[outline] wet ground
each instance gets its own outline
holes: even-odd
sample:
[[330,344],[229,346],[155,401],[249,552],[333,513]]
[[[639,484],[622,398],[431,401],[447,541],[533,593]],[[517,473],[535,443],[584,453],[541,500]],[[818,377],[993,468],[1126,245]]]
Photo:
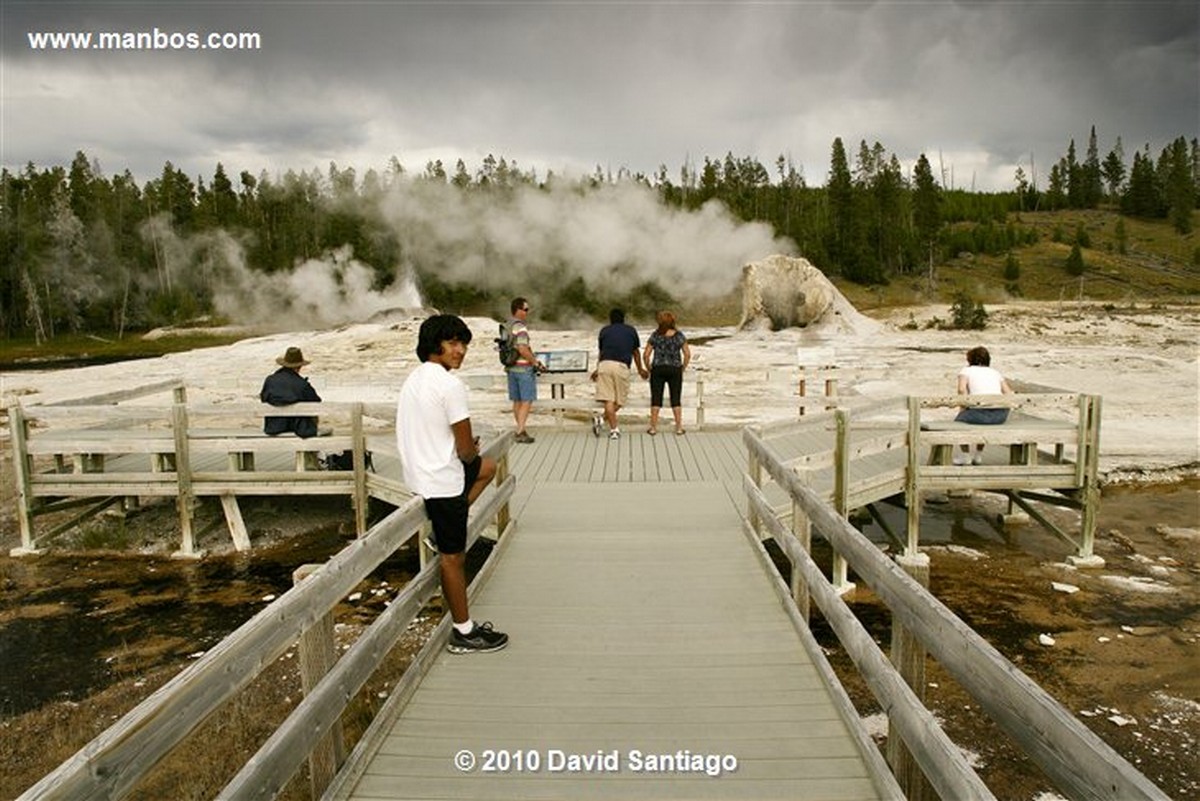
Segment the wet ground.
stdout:
[[[1067,546],[1033,524],[1005,530],[993,519],[1005,504],[991,495],[948,499],[925,506],[922,541],[932,555],[932,589],[937,596],[1173,797],[1200,795],[1200,773],[1194,757],[1200,734],[1200,541],[1179,534],[1200,527],[1200,480],[1188,483],[1133,489],[1107,488],[1102,503],[1097,550],[1108,562],[1100,571],[1078,572],[1062,564]],[[50,555],[20,559],[0,558],[0,727],[56,705],[81,703],[108,688],[157,671],[178,670],[292,586],[291,572],[302,563],[323,561],[349,541],[344,528],[313,513],[305,535],[279,539],[248,554],[214,557],[192,562],[142,555]],[[927,698],[956,741],[972,754],[982,775],[1006,799],[1046,798],[1047,784],[988,723],[976,705],[932,665]],[[365,581],[365,598],[339,609],[340,619],[371,618],[378,610],[369,588],[401,585],[417,568],[416,552],[406,548]],[[863,714],[870,722],[874,704],[826,627],[816,620],[813,626]],[[868,592],[851,597],[853,607],[879,642],[888,643],[890,616]],[[1052,581],[1079,587],[1073,594],[1054,590]],[[868,535],[883,540],[879,527],[869,525]],[[1075,513],[1057,512],[1069,528]],[[1038,641],[1043,633],[1055,641],[1050,647]],[[55,765],[39,766],[30,781]]]
[[[980,494],[927,505],[922,517],[922,547],[931,554],[931,589],[936,596],[1004,655],[1173,798],[1200,798],[1200,657],[1200,481],[1139,488],[1105,488],[1095,552],[1107,561],[1101,570],[1075,570],[1063,562],[1067,551],[1062,541],[1034,524],[1005,529],[994,517],[1008,505],[1002,498]],[[930,661],[925,700],[1000,799],[1057,799],[1050,784],[943,669]],[[887,732],[885,719],[826,624],[815,620],[814,630],[869,726],[881,738]],[[857,591],[847,599],[874,638],[885,648],[890,641],[890,614],[869,592]],[[1049,514],[1070,531],[1077,530],[1077,513],[1061,510]],[[873,524],[865,530],[880,541],[883,533]]]
[[[35,558],[0,558],[0,720],[17,716],[55,701],[77,701],[123,679],[181,662],[206,651],[292,586],[292,572],[302,564],[323,562],[348,543],[341,524],[321,521],[314,513],[316,527],[295,538],[255,549],[251,552],[192,561],[145,555],[109,552],[84,556],[44,554]],[[380,566],[365,583],[373,586],[402,586],[418,568],[416,552],[406,548]],[[365,617],[373,615],[370,590],[358,606]]]

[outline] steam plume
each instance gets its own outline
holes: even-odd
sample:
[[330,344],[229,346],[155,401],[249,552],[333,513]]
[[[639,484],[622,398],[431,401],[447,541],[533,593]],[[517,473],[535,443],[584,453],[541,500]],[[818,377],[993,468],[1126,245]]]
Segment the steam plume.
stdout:
[[[536,299],[548,284],[560,286],[579,276],[591,287],[625,293],[642,281],[655,281],[680,301],[726,293],[737,285],[742,264],[775,253],[795,253],[791,240],[776,238],[768,224],[738,222],[716,201],[691,212],[661,205],[652,189],[630,182],[584,190],[562,184],[546,189],[526,186],[488,191],[467,191],[436,181],[399,179],[372,208],[359,209],[390,226],[400,243],[402,263],[394,265],[367,265],[357,260],[348,245],[295,266],[291,271],[266,274],[248,269],[241,243],[226,231],[209,232],[184,239],[175,235],[166,219],[150,220],[142,234],[153,241],[162,261],[161,276],[210,293],[217,311],[234,322],[286,329],[326,327],[367,320],[379,312],[396,308],[417,309],[423,305],[413,277],[418,270],[448,283],[463,282],[488,292],[512,287]],[[393,281],[385,291],[373,289],[377,267],[393,270]]]

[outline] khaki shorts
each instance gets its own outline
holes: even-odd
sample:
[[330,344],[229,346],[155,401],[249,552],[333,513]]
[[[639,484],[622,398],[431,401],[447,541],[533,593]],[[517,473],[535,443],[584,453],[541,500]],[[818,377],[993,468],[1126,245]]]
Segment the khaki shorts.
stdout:
[[630,368],[619,361],[606,360],[599,362],[597,370],[596,393],[595,398],[599,401],[613,401],[619,406],[624,406],[628,399],[630,383]]

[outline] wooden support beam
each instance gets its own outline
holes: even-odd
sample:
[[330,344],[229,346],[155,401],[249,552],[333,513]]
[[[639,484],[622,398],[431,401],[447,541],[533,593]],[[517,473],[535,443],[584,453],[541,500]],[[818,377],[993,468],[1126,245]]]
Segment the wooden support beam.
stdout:
[[1099,460],[1101,405],[1101,396],[1090,396],[1086,397],[1086,435],[1083,441],[1084,452],[1078,456],[1078,461],[1084,465],[1082,485],[1080,489],[1080,499],[1082,504],[1081,525],[1081,535],[1078,556],[1069,557],[1069,561],[1079,567],[1098,568],[1105,564],[1104,559],[1094,554],[1095,531],[1100,498],[1099,479]]
[[188,428],[188,416],[186,404],[177,402],[172,406],[172,429],[175,446],[176,460],[177,502],[181,528],[181,549],[174,555],[182,557],[196,557],[193,527],[193,497]]
[[247,551],[251,549],[250,537],[242,516],[236,495],[230,492],[219,495],[227,525],[236,551]]
[[[850,430],[850,411],[838,408],[834,413],[836,430],[835,437],[834,486],[833,494],[835,510],[845,519],[849,516],[848,500],[850,452],[849,438]],[[854,590],[855,586],[848,578],[848,568],[845,558],[835,549],[832,564],[832,584],[838,592],[844,595]]]
[[[303,694],[310,695],[319,682],[332,668],[337,660],[333,615],[330,609],[300,636],[298,648]],[[341,719],[332,722],[329,732],[317,742],[309,756],[309,778],[311,798],[320,799],[346,758],[346,748]],[[293,574],[293,583],[298,586],[308,577],[320,569],[321,565],[307,564],[296,569]]]
[[[804,577],[803,571],[793,564],[791,572],[790,589],[802,620],[808,623],[810,616],[810,597],[807,583]],[[807,553],[811,553],[811,545],[812,529],[811,522],[802,505],[793,500],[792,505],[792,532],[800,546]],[[810,486],[810,477],[807,471],[796,471],[797,476],[804,486]]]
[[17,514],[21,540],[21,546],[12,551],[12,555],[36,554],[32,516],[34,502],[30,484],[32,465],[27,449],[29,427],[20,403],[14,403],[8,410],[16,495]]
[[922,499],[919,456],[923,449],[921,442],[921,408],[918,397],[909,397],[907,403],[908,436],[906,460],[905,491],[906,523],[904,554],[910,556],[918,553],[919,543],[919,525]]
[[[891,660],[897,671],[924,707],[926,697],[926,671],[927,651],[918,638],[900,622],[894,620],[892,625]],[[937,798],[932,786],[897,730],[893,719],[889,715],[889,734],[887,743],[888,761],[908,801],[924,801]],[[930,577],[930,560],[928,554],[897,556],[896,563],[921,586],[928,589]]]
[[362,537],[366,534],[369,500],[366,477],[367,467],[367,453],[363,421],[363,403],[354,403],[351,412],[351,434],[353,445],[354,488],[352,501],[355,517],[356,537]]

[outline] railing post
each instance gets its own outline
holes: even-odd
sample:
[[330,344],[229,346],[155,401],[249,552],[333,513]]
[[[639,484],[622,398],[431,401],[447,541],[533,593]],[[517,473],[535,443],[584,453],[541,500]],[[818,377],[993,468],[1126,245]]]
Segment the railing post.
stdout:
[[[845,520],[848,516],[848,497],[850,412],[844,409],[836,409],[835,413],[836,435],[834,473],[834,503],[837,514]],[[831,582],[836,590],[843,595],[853,590],[855,585],[848,580],[847,564],[844,557],[834,548]]]
[[838,382],[836,377],[827,377],[824,383],[824,392],[826,400],[825,410],[835,409],[837,406],[838,390],[837,386]]
[[353,454],[354,490],[353,501],[355,516],[356,537],[362,538],[367,530],[367,517],[369,501],[367,490],[366,465],[366,446],[363,421],[363,402],[357,402],[352,405],[351,414],[351,426]]
[[799,416],[803,417],[806,413],[806,396],[807,384],[806,380],[805,367],[803,365],[799,366],[798,389],[798,395],[800,399],[798,410]]
[[[793,496],[792,507],[792,530],[804,551],[811,554],[811,533],[812,529],[811,520],[799,502]],[[810,617],[810,597],[807,584],[799,567],[793,563],[791,571],[791,592],[801,617],[807,622]],[[807,488],[810,483],[810,473],[806,470],[796,469],[796,473],[802,486]]]
[[[331,669],[336,661],[333,614],[330,609],[300,636],[298,648],[303,692],[306,696]],[[311,798],[320,799],[346,758],[346,751],[341,720],[337,719],[331,727],[330,731],[314,748],[309,757],[309,766]],[[299,584],[322,566],[314,564],[305,564],[296,569],[293,574],[294,584]]]
[[[494,482],[497,487],[503,484],[509,476],[509,462],[508,451],[506,450],[498,459]],[[496,515],[497,539],[501,536],[510,523],[510,509],[507,499],[498,509]]]
[[178,492],[177,502],[181,527],[181,548],[174,556],[189,557],[196,556],[193,530],[192,526],[193,498],[191,473],[187,407],[185,403],[177,402],[172,406],[172,429],[176,455],[175,462]]
[[919,539],[919,522],[922,503],[919,472],[920,468],[920,399],[911,395],[907,400],[908,408],[907,467],[905,479],[906,523],[906,542],[904,554],[912,557],[918,553]]
[[[757,489],[762,490],[762,468],[757,454],[753,449],[749,449],[748,456],[747,474]],[[762,525],[754,504],[748,504],[748,518],[750,526],[759,540],[763,540]]]
[[36,554],[32,519],[33,501],[30,477],[32,469],[32,462],[27,450],[27,443],[29,428],[21,407],[18,403],[14,403],[8,410],[9,423],[17,498],[17,511],[21,541],[20,547],[12,551],[12,555]]
[[705,418],[704,391],[704,382],[702,378],[698,378],[696,382],[697,405],[696,408],[696,428],[700,429],[704,426]]
[[1104,559],[1094,554],[1094,543],[1098,506],[1100,498],[1099,479],[1099,449],[1101,396],[1085,396],[1084,407],[1086,411],[1086,423],[1083,436],[1077,448],[1077,458],[1083,468],[1081,485],[1079,491],[1081,507],[1081,529],[1078,555],[1067,558],[1069,562],[1079,567],[1099,568],[1105,564]]
[[[924,705],[926,692],[926,649],[912,632],[892,619],[891,660],[897,671],[912,690],[917,699]],[[908,801],[921,801],[938,798],[904,741],[890,717],[887,745],[887,758],[896,779],[903,790]],[[930,560],[927,554],[906,554],[896,557],[896,563],[924,588],[928,589],[930,574]]]

